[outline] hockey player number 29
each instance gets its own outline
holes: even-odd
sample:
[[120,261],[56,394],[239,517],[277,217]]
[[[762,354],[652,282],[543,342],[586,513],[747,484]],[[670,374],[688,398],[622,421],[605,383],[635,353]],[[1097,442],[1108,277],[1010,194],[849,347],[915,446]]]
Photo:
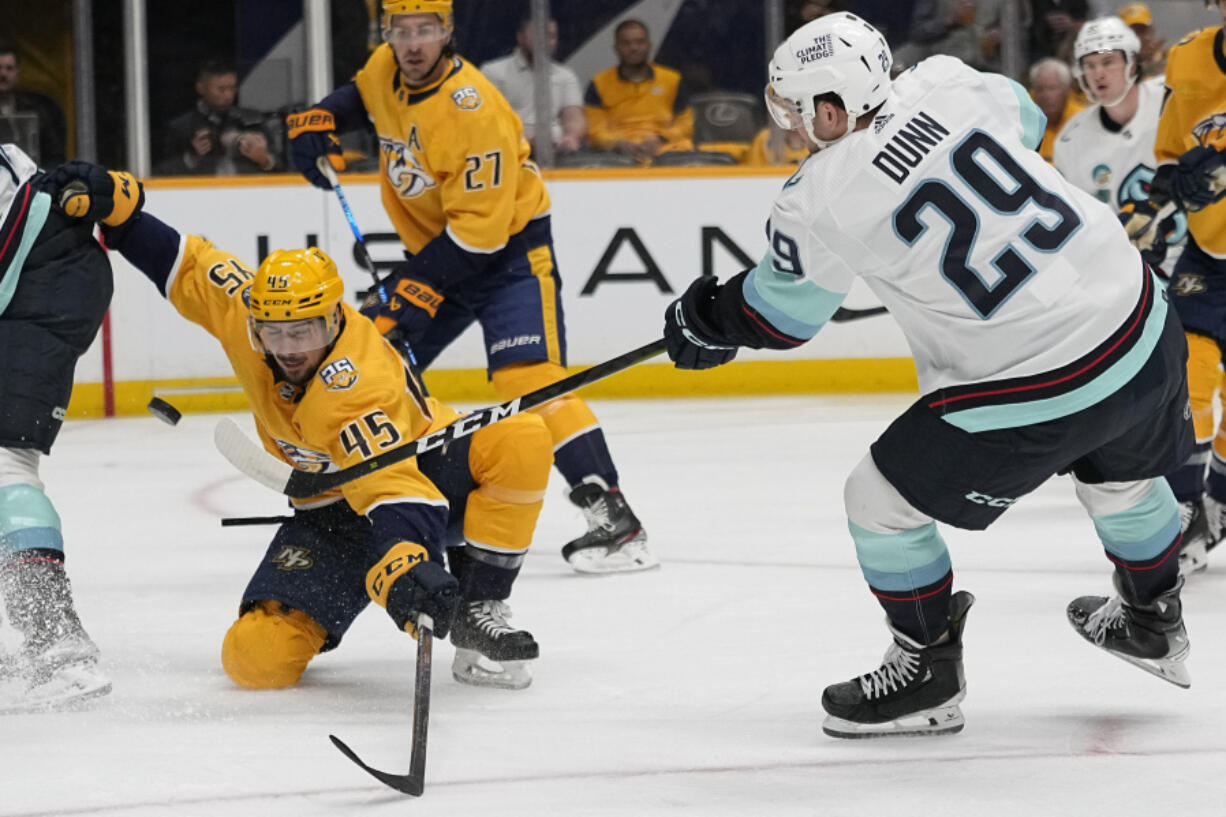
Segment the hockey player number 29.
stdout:
[[[1055,253],[1083,223],[1070,204],[1041,185],[997,142],[983,131],[974,131],[952,153],[952,168],[956,176],[974,193],[980,205],[986,205],[987,235],[996,238],[1007,234],[998,223],[1006,217],[1019,214],[1030,203],[1042,212],[1016,234],[1034,250]],[[1010,243],[991,260],[998,274],[991,281],[967,263],[981,229],[980,212],[943,179],[928,179],[918,186],[909,199],[894,213],[893,225],[900,238],[911,247],[929,227],[919,217],[930,206],[949,223],[950,231],[941,260],[942,276],[955,288],[982,319],[987,319],[1036,271]],[[990,169],[981,163],[983,155],[990,161]],[[1001,184],[1006,179],[1012,184]]]

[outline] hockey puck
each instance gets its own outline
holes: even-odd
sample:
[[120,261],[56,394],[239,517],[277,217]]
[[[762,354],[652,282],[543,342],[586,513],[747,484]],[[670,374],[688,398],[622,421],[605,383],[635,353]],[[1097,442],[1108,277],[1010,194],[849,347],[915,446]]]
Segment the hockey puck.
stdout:
[[180,411],[168,402],[155,396],[149,402],[147,406],[148,411],[156,417],[170,425],[177,425],[182,416]]

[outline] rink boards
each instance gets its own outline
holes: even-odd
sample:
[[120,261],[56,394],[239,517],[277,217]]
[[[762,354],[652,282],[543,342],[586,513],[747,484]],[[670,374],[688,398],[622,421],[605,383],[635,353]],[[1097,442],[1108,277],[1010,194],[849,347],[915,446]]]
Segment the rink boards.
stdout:
[[[678,168],[636,171],[554,171],[548,175],[557,262],[562,275],[569,362],[572,368],[596,363],[659,337],[665,307],[699,274],[712,273],[725,278],[756,262],[766,250],[764,223],[786,172]],[[162,395],[185,411],[236,409],[245,405],[217,342],[176,314],[145,277],[112,253],[117,287],[107,327],[79,365],[70,416],[139,413],[152,394]],[[609,397],[914,390],[916,379],[903,335],[887,315],[828,326],[815,340],[790,353],[742,350],[736,363],[708,373],[676,372],[664,363],[644,364],[592,388],[591,394]],[[271,249],[316,243],[338,260],[351,300],[371,282],[353,258],[354,240],[335,195],[311,188],[296,175],[251,178],[153,180],[147,184],[147,210],[183,232],[200,234],[254,266]],[[453,401],[490,400],[480,334],[472,329],[442,355],[427,380],[438,395]],[[343,179],[346,195],[377,265],[389,265],[401,258],[401,247],[380,204],[376,175],[354,175]],[[859,283],[845,304],[859,309],[878,303]]]

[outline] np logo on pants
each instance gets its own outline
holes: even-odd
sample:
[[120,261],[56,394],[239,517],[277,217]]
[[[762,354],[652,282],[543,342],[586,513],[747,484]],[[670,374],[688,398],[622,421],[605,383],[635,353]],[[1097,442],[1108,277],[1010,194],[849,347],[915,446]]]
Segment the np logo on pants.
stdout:
[[964,497],[967,500],[975,503],[992,507],[1008,507],[1016,502],[1016,498],[998,498],[975,491],[972,491]]
[[286,571],[310,569],[313,565],[313,560],[310,556],[310,549],[289,546],[285,546],[280,551],[271,561],[278,565],[278,569]]

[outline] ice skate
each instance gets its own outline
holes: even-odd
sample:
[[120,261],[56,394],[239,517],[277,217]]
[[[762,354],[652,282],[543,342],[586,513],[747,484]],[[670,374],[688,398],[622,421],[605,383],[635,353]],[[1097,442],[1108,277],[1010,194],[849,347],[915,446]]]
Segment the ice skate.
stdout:
[[1160,595],[1148,604],[1127,600],[1116,577],[1115,583],[1118,595],[1110,599],[1098,596],[1079,597],[1069,604],[1067,612],[1070,623],[1083,638],[1115,656],[1182,688],[1190,687],[1190,675],[1184,662],[1189,654],[1190,646],[1183,620],[1180,593],[1184,579],[1181,577],[1174,588]]
[[539,657],[539,646],[529,632],[512,628],[508,623],[511,613],[509,606],[504,601],[488,600],[467,602],[459,612],[452,626],[450,637],[456,651],[452,666],[453,677],[459,682],[472,685],[510,689],[523,689],[531,684],[532,678],[529,662]]
[[1220,502],[1210,496],[1206,496],[1203,504],[1205,517],[1207,525],[1207,535],[1206,550],[1211,553],[1226,533],[1226,503]]
[[642,571],[656,567],[661,563],[647,548],[645,531],[617,488],[610,489],[603,480],[595,476],[589,476],[569,492],[569,500],[582,510],[589,527],[587,533],[563,546],[562,555],[577,572],[595,574]]
[[99,651],[84,629],[73,607],[69,582],[62,563],[54,560],[34,559],[6,566],[0,572],[0,588],[3,592],[10,620],[23,637],[20,649],[5,662],[8,679],[0,688],[0,712],[20,712],[64,708],[111,692],[111,683],[98,668]]
[[1179,556],[1180,575],[1184,577],[1203,571],[1207,568],[1207,555],[1209,532],[1204,503],[1199,501],[1180,503],[1180,514],[1182,541]]
[[959,705],[966,692],[962,658],[962,636],[967,612],[974,601],[972,593],[961,591],[952,595],[950,606],[950,622],[948,632],[933,645],[923,647],[891,626],[894,642],[887,651],[880,668],[852,680],[826,687],[821,704],[828,714],[822,730],[828,735],[841,738],[865,738],[946,734],[962,731],[964,720]]

